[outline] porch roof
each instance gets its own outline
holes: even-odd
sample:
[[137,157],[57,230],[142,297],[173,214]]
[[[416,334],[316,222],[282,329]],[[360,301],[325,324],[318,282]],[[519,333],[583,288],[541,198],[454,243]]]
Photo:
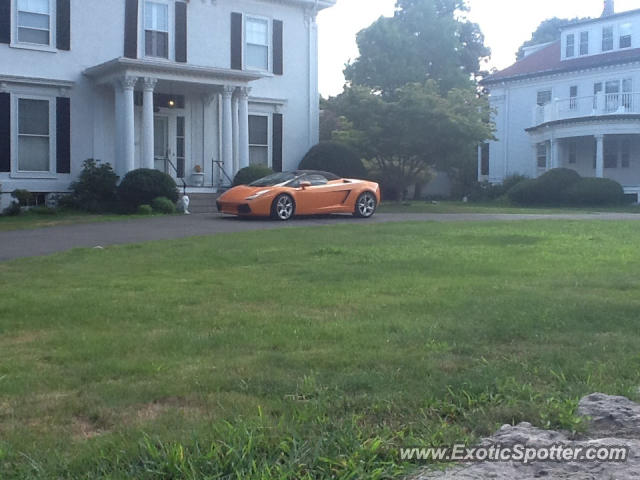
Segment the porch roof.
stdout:
[[123,76],[151,77],[161,80],[202,85],[222,86],[229,85],[234,86],[245,85],[252,81],[271,76],[270,74],[256,71],[244,71],[213,67],[202,66],[144,59],[134,59],[119,57],[98,65],[85,69],[84,74],[94,79],[100,84],[111,83]]

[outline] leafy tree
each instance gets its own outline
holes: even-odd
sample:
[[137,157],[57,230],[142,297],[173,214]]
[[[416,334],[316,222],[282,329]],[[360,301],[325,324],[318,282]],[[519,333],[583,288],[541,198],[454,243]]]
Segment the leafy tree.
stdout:
[[353,85],[365,86],[376,92],[388,95],[408,83],[435,80],[443,93],[453,88],[470,87],[472,78],[481,75],[481,60],[489,56],[491,51],[484,45],[484,37],[477,25],[460,18],[459,14],[467,10],[465,0],[398,0],[394,17],[382,17],[358,34],[357,40],[361,56],[346,66],[345,77]]
[[554,17],[543,21],[533,33],[532,38],[521,45],[516,54],[516,59],[521,60],[524,56],[524,51],[525,47],[556,41],[560,39],[561,35],[561,28],[565,26],[585,20],[590,18],[580,18],[566,19]]

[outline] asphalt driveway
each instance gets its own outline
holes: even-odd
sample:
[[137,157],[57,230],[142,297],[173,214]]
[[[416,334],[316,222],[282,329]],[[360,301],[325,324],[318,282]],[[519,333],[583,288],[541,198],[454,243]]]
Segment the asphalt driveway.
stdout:
[[19,258],[45,255],[80,247],[95,247],[169,239],[279,228],[289,228],[357,223],[355,224],[413,221],[437,221],[441,222],[472,221],[561,220],[631,220],[640,221],[640,214],[607,213],[599,214],[555,214],[551,215],[537,214],[387,214],[381,213],[368,220],[357,219],[350,216],[336,216],[295,219],[286,223],[268,220],[245,220],[214,214],[151,217],[147,219],[69,225],[36,229],[0,232],[0,262]]

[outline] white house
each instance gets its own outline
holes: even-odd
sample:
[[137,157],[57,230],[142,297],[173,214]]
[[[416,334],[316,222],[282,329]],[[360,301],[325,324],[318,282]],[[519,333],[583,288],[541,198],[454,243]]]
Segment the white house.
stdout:
[[490,101],[495,113],[496,141],[487,143],[479,150],[478,173],[480,179],[498,183],[514,173],[535,177],[552,168],[561,167],[575,169],[583,176],[611,178],[621,183],[628,194],[640,194],[640,9],[616,14],[613,0],[606,0],[602,17],[573,24],[562,29],[560,41],[528,48],[525,57],[510,67],[486,78],[483,83],[490,92]]
[[250,164],[267,164],[275,170],[294,169],[307,150],[318,141],[317,11],[332,6],[336,0],[0,0],[0,181],[4,206],[9,200],[7,193],[19,188],[42,194],[67,191],[71,181],[77,176],[85,159],[92,158],[111,163],[119,176],[140,167],[160,169],[191,186],[217,187],[226,185],[239,169]]

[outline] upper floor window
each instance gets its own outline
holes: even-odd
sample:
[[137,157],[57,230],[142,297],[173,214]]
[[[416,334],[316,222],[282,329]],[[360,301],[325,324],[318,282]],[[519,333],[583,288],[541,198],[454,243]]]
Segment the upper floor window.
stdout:
[[632,23],[625,23],[620,26],[619,48],[630,48],[632,44]]
[[575,54],[575,35],[573,34],[569,34],[566,38],[566,57],[573,57]]
[[27,43],[41,45],[50,45],[51,29],[51,15],[50,0],[18,0],[17,5],[17,38],[19,43]]
[[590,32],[586,31],[585,32],[581,32],[580,37],[580,55],[588,55],[589,51],[589,33]]
[[578,86],[571,86],[570,89],[570,101],[569,106],[571,110],[576,110],[578,106],[578,98],[577,100],[578,94]]
[[608,26],[603,28],[602,39],[602,52],[613,50],[614,46],[613,30],[613,26]]
[[51,149],[50,145],[51,119],[49,100],[27,98],[19,98],[17,102],[18,112],[18,172],[50,172]]
[[145,1],[145,55],[154,57],[169,58],[169,10],[167,4],[149,1]]
[[247,17],[245,22],[246,42],[245,67],[249,68],[253,68],[266,71],[269,70],[269,23],[266,19],[262,19],[253,17]]
[[537,105],[542,106],[546,105],[550,103],[551,103],[552,97],[552,91],[550,90],[543,90],[537,92]]

